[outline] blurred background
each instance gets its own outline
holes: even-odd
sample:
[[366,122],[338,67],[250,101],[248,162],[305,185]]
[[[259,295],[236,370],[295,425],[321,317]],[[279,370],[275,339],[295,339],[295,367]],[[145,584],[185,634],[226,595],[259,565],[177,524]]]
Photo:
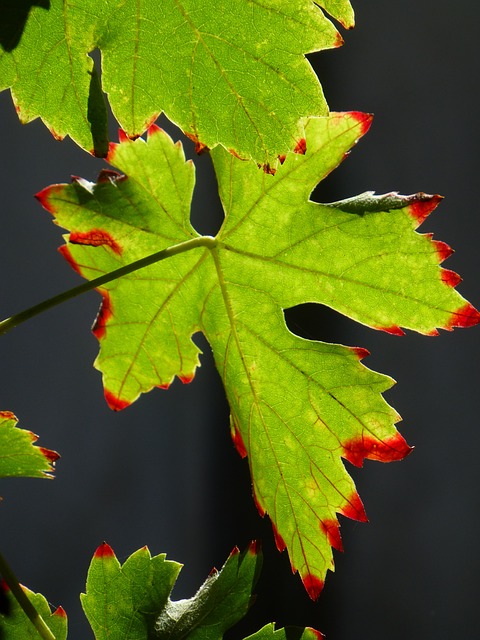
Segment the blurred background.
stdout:
[[[235,544],[243,549],[252,538],[262,539],[265,558],[256,604],[241,626],[229,633],[229,638],[242,638],[269,621],[317,627],[331,640],[436,640],[477,638],[480,560],[478,539],[480,470],[478,462],[480,399],[478,387],[479,327],[442,334],[434,339],[409,333],[401,338],[369,330],[319,306],[307,305],[286,312],[290,329],[303,336],[365,347],[373,353],[364,364],[399,380],[386,397],[405,419],[398,427],[415,450],[405,461],[386,465],[367,461],[363,469],[350,468],[371,521],[364,525],[341,518],[345,554],[336,553],[336,573],[330,574],[318,603],[310,602],[298,577],[291,574],[287,555],[276,552],[268,518],[261,520],[253,503],[247,462],[240,459],[230,440],[227,405],[207,344],[195,379],[188,387],[176,382],[168,392],[156,390],[119,415],[109,411],[104,401],[99,373],[92,368],[98,343],[89,330],[101,300],[94,291],[30,321],[0,339],[0,409],[16,412],[22,427],[40,434],[39,444],[61,452],[55,481],[3,480],[0,489],[0,547],[22,582],[68,611],[71,640],[92,637],[78,602],[91,556],[101,541],[108,541],[121,561],[141,546],[186,564],[173,595],[189,598],[214,566],[220,567]],[[344,34],[344,48],[310,56],[321,79],[332,111],[360,110],[377,114],[372,129],[342,166],[316,191],[315,198],[330,202],[368,190],[442,193],[446,199],[421,228],[458,250],[446,265],[466,278],[457,289],[476,306],[480,306],[478,237],[480,232],[478,204],[479,143],[478,108],[478,31],[480,4],[465,0],[406,0],[395,2],[356,0],[357,28]],[[69,140],[57,143],[39,121],[21,127],[7,91],[0,95],[0,222],[1,318],[6,317],[81,282],[57,252],[62,234],[32,195],[53,182],[69,182],[71,173],[93,181],[104,162],[86,155]],[[193,220],[200,232],[215,233],[222,215],[208,155],[196,157],[188,140],[185,149],[198,167]],[[161,119],[175,139],[181,134]]]

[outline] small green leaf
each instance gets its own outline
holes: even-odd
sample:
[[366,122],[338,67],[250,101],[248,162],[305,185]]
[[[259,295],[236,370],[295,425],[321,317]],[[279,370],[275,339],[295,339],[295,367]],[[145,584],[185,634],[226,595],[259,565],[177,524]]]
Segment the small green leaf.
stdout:
[[241,456],[248,456],[255,500],[261,514],[271,515],[278,549],[288,549],[293,570],[297,569],[311,598],[319,596],[327,570],[334,567],[331,547],[342,549],[338,514],[365,521],[367,516],[343,460],[361,467],[365,458],[387,462],[404,458],[411,450],[394,426],[400,417],[381,397],[394,381],[369,369],[360,362],[368,353],[363,349],[301,339],[287,330],[283,309],[306,302],[322,303],[367,326],[400,335],[403,327],[427,334],[437,334],[437,328],[467,327],[480,322],[480,315],[455,289],[459,276],[439,266],[451,251],[448,246],[414,230],[438,204],[440,197],[421,193],[410,196],[366,194],[338,203],[320,204],[308,200],[312,191],[342,160],[370,126],[371,116],[348,112],[308,121],[305,155],[289,154],[275,176],[260,172],[254,162],[242,162],[219,147],[212,152],[226,219],[216,238],[201,240],[189,222],[189,206],[193,185],[193,166],[184,159],[182,149],[157,127],[150,128],[148,141],[126,141],[112,148],[108,159],[126,175],[102,172],[96,185],[76,178],[72,185],[55,185],[37,195],[59,225],[71,230],[62,252],[76,270],[89,280],[172,246],[193,241],[195,248],[101,286],[103,304],[93,330],[102,346],[95,364],[102,372],[107,403],[119,411],[154,386],[166,388],[176,376],[184,383],[192,380],[200,360],[192,335],[202,330],[209,342],[230,403],[232,437]]
[[16,427],[17,419],[10,411],[0,411],[0,477],[44,477],[51,478],[54,470],[54,463],[60,456],[54,451],[33,445],[39,439],[34,433]]
[[302,629],[297,627],[288,627],[283,629],[275,630],[275,624],[273,623],[267,625],[253,635],[249,636],[244,640],[321,640],[325,637],[321,633],[311,628]]
[[[112,109],[122,128],[132,137],[142,134],[162,111],[197,143],[199,149],[221,145],[239,155],[268,166],[276,164],[278,156],[301,147],[306,116],[327,114],[327,107],[322,90],[305,54],[338,46],[342,43],[341,37],[316,3],[309,0],[229,0],[223,2],[221,12],[214,3],[185,0],[145,0],[140,4],[135,0],[78,0],[72,4],[54,0],[33,7],[18,39],[16,30],[2,39],[4,43],[17,42],[0,50],[0,90],[10,87],[22,123],[40,116],[56,137],[71,136],[79,145],[97,155],[106,155],[106,110],[90,54],[96,48],[102,53],[102,83]],[[340,21],[351,26],[354,16],[347,0],[327,0],[321,4]]]
[[[0,615],[0,630],[4,632],[2,640],[39,640],[40,636],[37,630],[18,603],[7,586],[5,590],[8,599],[9,607],[8,615]],[[65,612],[62,607],[58,607],[53,613],[46,599],[43,595],[34,593],[25,587],[22,587],[28,598],[55,637],[55,640],[65,640],[67,637],[67,617]]]
[[166,560],[165,554],[151,557],[149,550],[145,547],[132,554],[122,566],[119,562],[110,546],[104,543],[97,550],[92,560],[87,577],[86,594],[81,595],[82,606],[94,632],[96,640],[147,640],[152,633],[156,619],[166,603],[181,567],[178,563]]

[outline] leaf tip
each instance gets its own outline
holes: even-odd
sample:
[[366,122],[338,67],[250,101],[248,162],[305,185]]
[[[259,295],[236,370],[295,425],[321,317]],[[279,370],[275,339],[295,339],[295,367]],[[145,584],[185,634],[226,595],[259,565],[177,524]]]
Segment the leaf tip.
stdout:
[[324,585],[324,581],[312,574],[309,573],[302,577],[302,581],[307,592],[310,598],[314,601],[318,599],[323,589]]
[[195,372],[192,373],[183,375],[178,375],[179,379],[182,383],[183,384],[190,384],[193,380],[195,376]]
[[368,518],[362,501],[360,497],[355,490],[347,500],[347,504],[339,510],[340,514],[353,520],[360,522],[368,522]]
[[131,404],[129,401],[122,399],[107,389],[104,389],[104,396],[108,406],[114,411],[121,411],[127,407]]
[[452,288],[455,288],[462,280],[461,276],[457,273],[451,270],[442,268],[440,271],[441,279],[443,283]]
[[277,548],[280,553],[284,551],[286,547],[286,544],[283,538],[279,532],[274,522],[272,520],[272,526],[275,543]]
[[96,550],[94,554],[94,558],[99,559],[103,559],[114,558],[115,556],[113,549],[105,542],[103,542]]
[[407,209],[410,216],[414,219],[416,227],[420,226],[430,214],[438,205],[443,198],[443,197],[437,194],[433,195],[420,192],[413,196],[413,200]]
[[[349,113],[350,117],[360,126],[360,135],[363,136],[367,133],[371,126],[373,121],[373,114],[360,112],[361,111],[354,111]],[[339,114],[343,116],[345,114]]]
[[296,142],[296,146],[294,148],[293,152],[300,155],[305,155],[305,154],[307,150],[307,143],[305,138],[302,138]]
[[188,138],[194,143],[195,147],[195,151],[197,155],[201,155],[204,153],[208,152],[210,150],[208,146],[200,141],[199,137],[195,134],[187,132],[184,132],[187,138]]
[[440,264],[452,255],[454,251],[449,245],[442,241],[432,240],[432,244],[433,244]]
[[58,606],[56,610],[54,611],[52,615],[57,617],[60,618],[66,619],[67,617],[66,611],[64,610],[62,606]]
[[130,142],[130,138],[127,134],[123,129],[119,128],[118,133],[119,144],[120,143]]
[[406,334],[405,333],[399,326],[395,325],[390,325],[392,326],[382,327],[373,327],[375,328],[391,335],[399,336],[403,336]]
[[468,302],[451,315],[450,319],[446,327],[447,330],[451,330],[456,327],[461,328],[468,328],[477,325],[480,321],[480,312]]
[[110,296],[108,290],[100,290],[102,297],[102,302],[99,311],[92,327],[92,332],[98,340],[103,339],[106,333],[106,325],[113,315],[113,308]]
[[154,136],[163,130],[154,122],[148,127],[147,132],[147,136],[149,140],[152,136]]
[[247,457],[248,453],[245,446],[241,433],[236,424],[232,420],[231,427],[231,437],[236,449],[238,453],[242,459]]
[[325,638],[324,634],[323,634],[317,630],[311,627],[306,627],[306,631],[307,631],[311,634],[313,639],[316,640],[325,640]]
[[45,188],[34,195],[35,198],[39,201],[43,208],[53,215],[57,212],[57,210],[50,201],[50,197],[57,192],[61,191],[63,189],[62,185],[52,185]]
[[332,547],[338,551],[343,552],[343,544],[340,532],[340,526],[339,521],[335,519],[327,519],[320,521],[320,528],[322,532],[326,535],[328,542]]
[[382,440],[363,434],[344,443],[342,456],[351,463],[358,467],[363,466],[364,459],[376,460],[383,462],[388,462],[400,460],[410,454],[413,448],[409,446],[398,431],[393,435]]
[[54,466],[55,462],[60,458],[60,453],[59,455],[56,451],[41,447],[39,447],[39,450],[44,456],[51,465]]
[[256,556],[261,552],[261,542],[257,540],[252,540],[249,545],[247,549],[247,553],[251,555]]
[[370,355],[370,353],[366,348],[358,347],[351,347],[351,351],[355,354],[359,361],[363,360],[364,358]]

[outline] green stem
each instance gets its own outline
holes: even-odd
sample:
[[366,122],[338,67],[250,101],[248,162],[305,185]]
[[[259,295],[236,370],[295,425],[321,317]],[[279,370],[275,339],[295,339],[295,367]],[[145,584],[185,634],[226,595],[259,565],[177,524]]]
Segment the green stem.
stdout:
[[0,572],[16,600],[36,629],[41,638],[45,640],[56,640],[54,635],[48,627],[42,617],[37,611],[26,595],[12,570],[0,552]]
[[104,275],[75,287],[42,302],[0,322],[0,335],[7,333],[10,330],[33,317],[82,294],[92,290],[121,277],[165,259],[190,250],[195,248],[204,247],[211,249],[216,246],[217,242],[212,236],[202,236],[172,246],[129,264]]

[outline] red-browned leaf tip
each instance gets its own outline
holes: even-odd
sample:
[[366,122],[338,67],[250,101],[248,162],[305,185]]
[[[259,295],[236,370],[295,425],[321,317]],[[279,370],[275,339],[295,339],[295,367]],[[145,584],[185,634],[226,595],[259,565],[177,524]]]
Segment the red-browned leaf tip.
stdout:
[[218,569],[215,567],[213,567],[210,572],[209,571],[208,577],[211,577],[209,578],[216,576],[218,573]]
[[310,598],[314,601],[318,599],[323,589],[324,585],[324,581],[315,576],[311,574],[308,574],[301,578],[305,588]]
[[261,551],[261,542],[256,540],[252,540],[249,545],[247,549],[247,552],[252,555],[257,556]]
[[336,48],[340,47],[344,44],[344,40],[340,33],[338,31],[337,34],[334,46]]
[[45,188],[39,192],[35,194],[35,198],[39,201],[43,208],[47,210],[50,214],[56,214],[57,210],[50,202],[50,196],[55,194],[61,192],[63,189],[62,185],[52,185]]
[[229,555],[229,559],[234,557],[240,554],[240,551],[238,547],[236,545],[232,550]]
[[[102,183],[116,182],[127,177],[114,170],[108,169],[101,169],[97,177],[97,183],[101,184]],[[76,177],[72,176],[72,180],[76,179]]]
[[113,549],[105,542],[103,542],[97,549],[94,554],[94,558],[100,559],[109,558],[114,558],[115,556]]
[[349,112],[350,117],[351,117],[358,122],[356,123],[361,125],[361,136],[363,136],[367,133],[371,126],[373,119],[373,114],[370,114],[357,111],[352,111],[354,112]]
[[272,520],[272,525],[273,533],[276,545],[277,548],[279,552],[283,552],[286,548],[286,544],[284,540],[278,531],[277,527],[276,526]]
[[425,333],[424,335],[434,337],[439,335],[439,333],[437,329],[434,329],[430,331]]
[[56,451],[51,450],[41,447],[39,447],[39,449],[46,459],[47,459],[50,464],[54,464],[60,457],[60,453],[59,455]]
[[406,334],[405,333],[400,327],[396,325],[391,325],[393,326],[385,327],[374,327],[378,330],[380,330],[387,333],[391,335],[399,336],[403,336]]
[[59,606],[53,613],[52,615],[61,618],[67,618],[67,615],[65,611],[62,606]]
[[[444,261],[454,253],[454,250],[447,244],[441,241],[432,240],[432,244],[434,245],[440,264]],[[431,238],[431,234],[430,235]]]
[[234,424],[231,430],[231,434],[232,440],[238,453],[243,460],[248,454],[242,436],[236,424]]
[[286,159],[286,155],[280,155],[279,154],[278,159],[281,165],[283,165]]
[[124,409],[130,405],[130,402],[117,397],[117,396],[107,389],[104,389],[104,396],[108,406],[114,411],[120,411]]
[[164,390],[168,390],[170,387],[170,383],[163,383],[165,384],[161,384],[157,385],[157,388]]
[[307,148],[306,140],[307,139],[303,138],[299,140],[298,140],[293,152],[300,155],[305,155]]
[[433,195],[427,194],[420,192],[414,196],[414,199],[408,207],[408,213],[413,217],[416,222],[416,227],[420,226],[432,211],[436,208],[443,197],[437,194]]
[[119,143],[123,143],[129,141],[130,141],[130,137],[127,134],[123,129],[119,128],[118,133],[118,135]]
[[196,152],[198,156],[210,150],[208,146],[201,142],[198,137],[195,134],[184,132],[187,137],[195,144],[195,152]]
[[322,633],[315,629],[310,627],[306,627],[306,630],[310,631],[315,637],[318,640],[325,640],[325,636]]
[[454,327],[467,328],[476,325],[480,322],[480,313],[474,306],[467,302],[465,305],[451,315],[450,319],[445,328],[451,331]]
[[342,457],[358,467],[363,466],[363,462],[365,458],[386,462],[400,460],[407,456],[412,450],[398,431],[395,435],[389,437],[382,441],[369,435],[363,435],[354,438],[344,443]]
[[265,516],[266,512],[265,510],[260,503],[254,491],[253,493],[253,497],[254,503],[261,518],[262,517],[263,518]]
[[148,128],[147,131],[147,137],[149,138],[157,134],[158,133],[163,131],[160,127],[153,122]]
[[187,375],[182,375],[178,376],[180,381],[183,383],[181,384],[189,384],[193,381],[195,374],[196,373],[192,373]]
[[351,349],[358,359],[360,361],[366,357],[370,355],[370,353],[367,349],[359,347],[351,347]]
[[92,330],[93,333],[98,340],[100,340],[105,337],[106,331],[106,324],[113,315],[113,309],[111,299],[108,290],[100,290],[102,297],[102,303],[99,311],[93,325]]
[[73,257],[67,245],[63,245],[58,248],[59,252],[68,263],[73,270],[82,276],[81,270],[78,264]]
[[52,136],[58,141],[62,141],[64,138],[65,137],[54,130],[51,126],[48,126],[48,128]]
[[448,286],[455,288],[462,280],[461,276],[455,272],[451,270],[441,268],[441,280]]
[[360,522],[368,522],[368,519],[365,510],[364,506],[357,492],[354,491],[348,501],[347,505],[339,510],[340,514],[353,520]]
[[262,168],[265,174],[271,175],[275,175],[277,170],[268,163],[261,165],[258,166]]
[[2,410],[4,411],[0,411],[0,417],[5,420],[13,420],[17,421],[17,419],[15,415],[10,411]]
[[87,232],[71,232],[69,236],[69,243],[74,244],[85,245],[98,247],[99,246],[109,246],[115,254],[121,255],[123,249],[107,231],[100,229],[93,229]]
[[118,143],[109,142],[109,149],[106,158],[107,161],[111,163],[113,162],[117,147],[119,146]]
[[343,552],[343,546],[342,539],[340,533],[340,525],[336,519],[327,519],[320,522],[320,528],[324,534],[325,534],[330,545],[337,550]]
[[241,157],[236,150],[230,148],[229,147],[228,152],[236,158],[240,160],[245,161],[246,159]]

